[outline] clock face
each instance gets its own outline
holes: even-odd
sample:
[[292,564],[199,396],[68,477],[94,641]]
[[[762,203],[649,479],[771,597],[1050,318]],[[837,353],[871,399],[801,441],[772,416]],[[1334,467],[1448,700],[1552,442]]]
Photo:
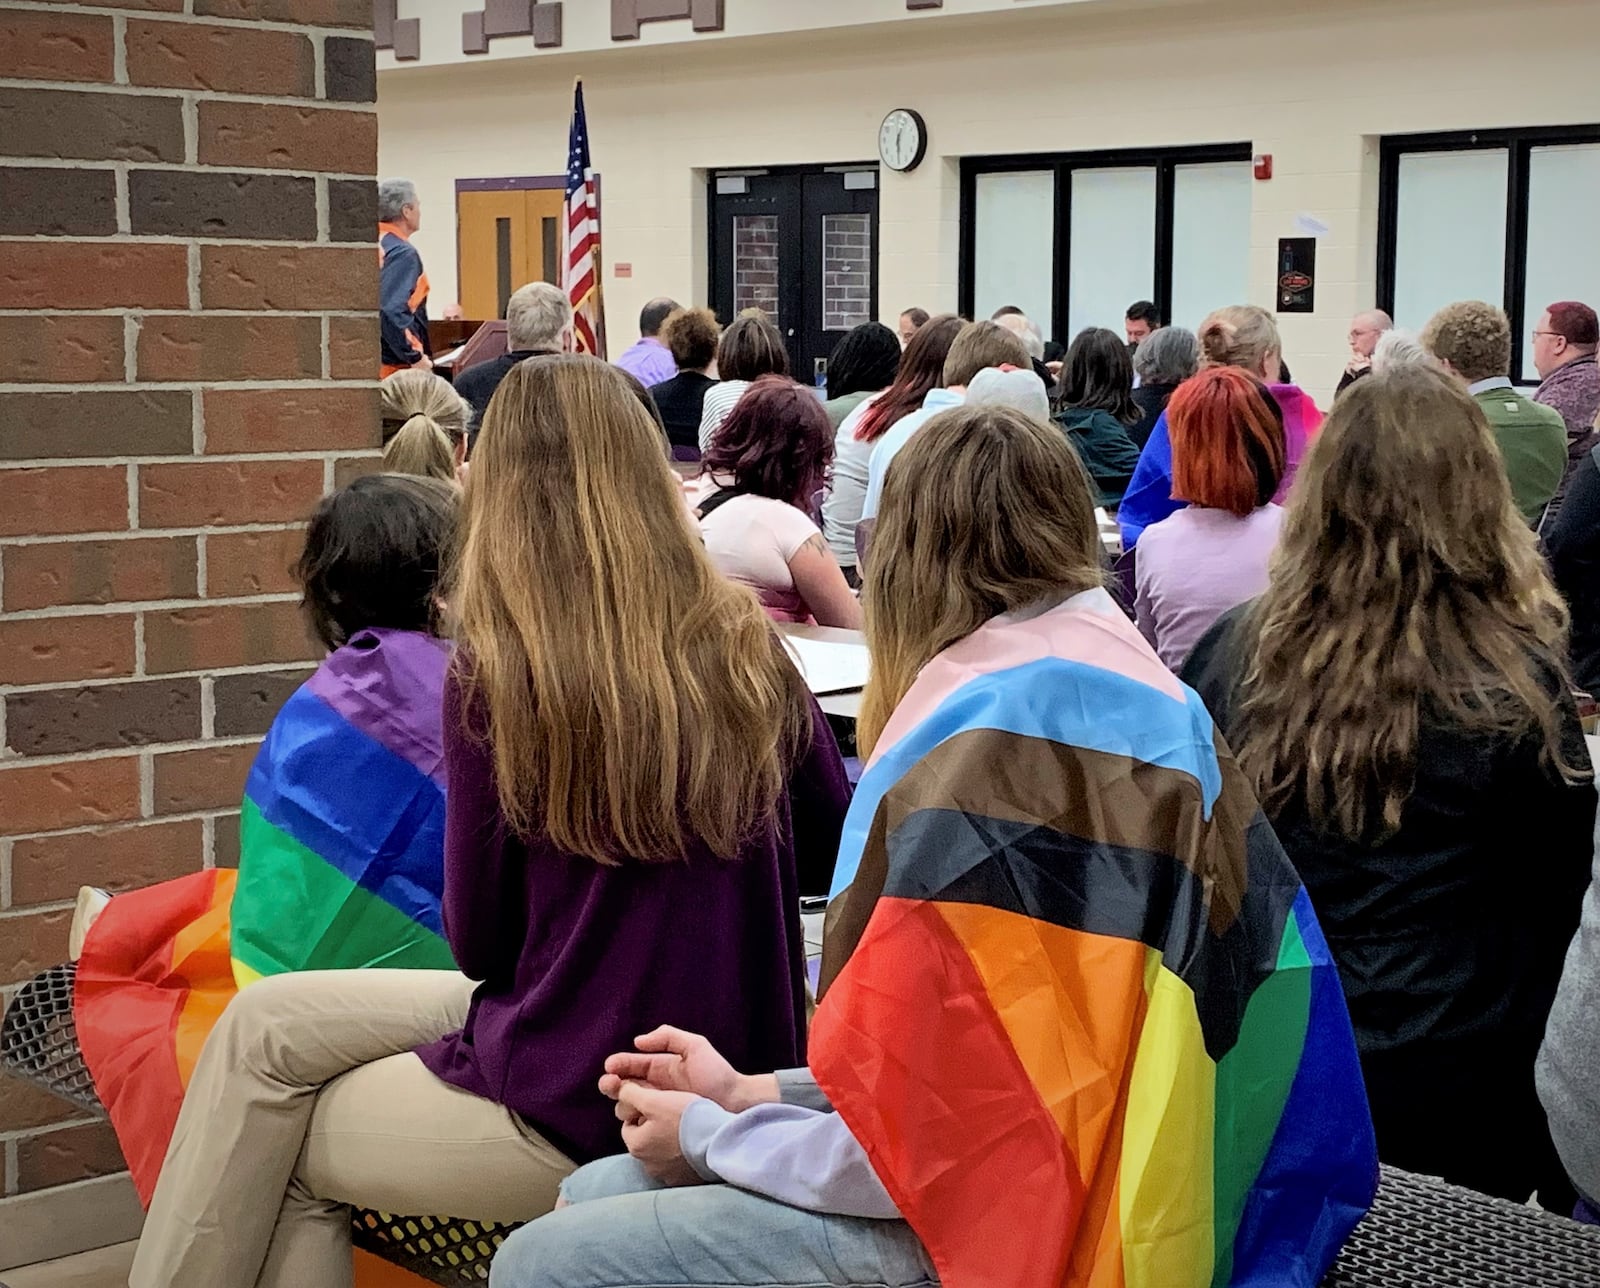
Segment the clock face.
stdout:
[[895,109],[886,116],[880,128],[879,146],[882,162],[893,171],[903,172],[913,169],[924,159],[927,143],[926,126],[919,114],[909,109]]

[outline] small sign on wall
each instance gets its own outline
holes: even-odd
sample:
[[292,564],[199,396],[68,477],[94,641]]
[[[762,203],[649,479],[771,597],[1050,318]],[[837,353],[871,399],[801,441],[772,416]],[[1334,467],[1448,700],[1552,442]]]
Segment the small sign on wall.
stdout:
[[631,262],[616,262],[614,265],[614,277],[618,279],[631,279],[633,276],[633,266]]
[[1316,250],[1317,242],[1315,237],[1280,238],[1278,245],[1278,264],[1276,286],[1277,312],[1282,314],[1291,313],[1312,313],[1315,309]]

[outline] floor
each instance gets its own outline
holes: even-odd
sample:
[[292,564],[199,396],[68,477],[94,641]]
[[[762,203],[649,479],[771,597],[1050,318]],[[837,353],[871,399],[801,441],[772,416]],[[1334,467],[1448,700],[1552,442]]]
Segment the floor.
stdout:
[[6,1288],[126,1288],[128,1272],[132,1262],[135,1244],[128,1243],[50,1262],[8,1271],[0,1271],[0,1283]]

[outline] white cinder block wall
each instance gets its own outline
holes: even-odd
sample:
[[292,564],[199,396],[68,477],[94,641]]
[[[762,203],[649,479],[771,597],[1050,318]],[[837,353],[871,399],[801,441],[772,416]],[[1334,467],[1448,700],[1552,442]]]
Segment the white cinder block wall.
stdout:
[[[708,291],[705,172],[715,168],[875,160],[877,123],[895,105],[916,107],[930,124],[930,157],[916,173],[881,177],[880,304],[886,321],[906,305],[953,309],[958,291],[960,157],[1245,141],[1274,157],[1275,179],[1254,185],[1252,301],[1272,306],[1277,238],[1294,234],[1297,214],[1311,214],[1331,229],[1319,247],[1317,313],[1281,319],[1295,376],[1325,403],[1344,361],[1349,314],[1374,302],[1380,137],[1386,134],[1569,123],[1600,118],[1588,0],[1205,0],[1095,0],[974,10],[991,0],[966,0],[943,15],[906,16],[889,0],[857,0],[885,10],[884,22],[783,33],[814,0],[727,0],[729,32],[695,37],[686,23],[653,25],[638,44],[614,46],[568,20],[567,49],[534,55],[530,39],[496,41],[491,56],[462,62],[457,36],[463,0],[427,0],[422,64],[396,66],[387,54],[380,78],[380,171],[418,180],[428,223],[418,238],[439,303],[455,299],[454,180],[563,171],[573,76],[583,75],[603,198],[605,283],[613,340],[629,341],[638,307],[657,293],[703,302]],[[566,10],[610,8],[597,0],[568,0]],[[614,277],[617,262],[633,264],[632,279]]]

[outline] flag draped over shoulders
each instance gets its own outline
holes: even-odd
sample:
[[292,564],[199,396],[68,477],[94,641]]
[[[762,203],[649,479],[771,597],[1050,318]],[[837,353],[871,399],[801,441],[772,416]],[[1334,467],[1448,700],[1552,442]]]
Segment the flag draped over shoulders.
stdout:
[[441,715],[448,646],[437,638],[413,632],[376,630],[361,633],[331,656],[285,704],[265,739],[247,781],[241,821],[239,886],[233,901],[232,948],[235,972],[241,985],[265,975],[297,970],[366,967],[453,969],[441,922],[444,786]]
[[278,713],[251,769],[242,810],[239,871],[208,870],[113,898],[87,935],[77,971],[73,1013],[84,1058],[144,1201],[152,1195],[191,1074],[208,1033],[238,988],[270,974],[299,970],[386,967],[453,969],[454,961],[442,934],[444,788],[442,741],[443,684],[450,657],[448,644],[420,633],[373,629],[359,634],[330,656]]
[[845,829],[824,945],[823,996],[811,1037],[811,1068],[931,1255],[947,1288],[1200,1288],[1210,1284],[1313,1288],[1372,1199],[1378,1175],[1374,1139],[1353,1037],[1336,973],[1302,885],[1197,696],[1174,678],[1104,592],[1093,591],[1032,616],[999,617],[929,662],[895,712],[861,781]]

